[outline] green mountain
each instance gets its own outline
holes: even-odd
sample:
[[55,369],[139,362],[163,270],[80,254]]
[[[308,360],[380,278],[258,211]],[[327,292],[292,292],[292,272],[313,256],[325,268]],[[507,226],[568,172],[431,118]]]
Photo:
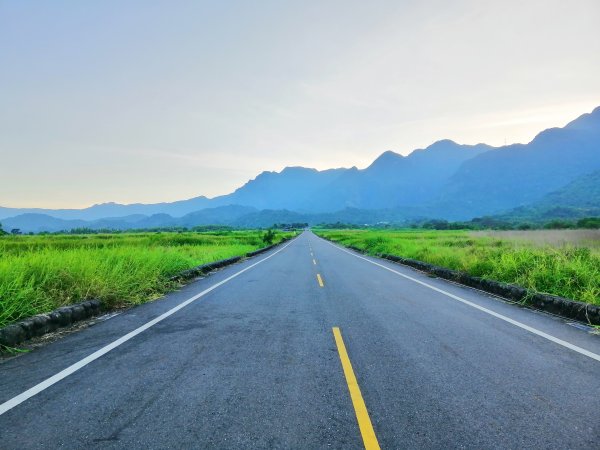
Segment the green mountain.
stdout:
[[600,170],[579,177],[562,188],[548,194],[538,201],[526,206],[516,208],[498,216],[501,218],[516,221],[532,221],[543,222],[554,219],[575,219],[587,217],[600,216]]
[[551,207],[557,205],[562,205],[580,208],[600,208],[600,170],[581,176],[562,188],[545,196],[537,204],[538,207]]

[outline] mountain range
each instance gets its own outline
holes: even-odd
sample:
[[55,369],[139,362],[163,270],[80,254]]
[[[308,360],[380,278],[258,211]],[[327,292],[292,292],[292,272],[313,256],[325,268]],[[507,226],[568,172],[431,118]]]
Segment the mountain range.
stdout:
[[572,212],[576,216],[597,211],[600,167],[600,107],[560,128],[553,128],[540,132],[530,143],[493,147],[484,144],[461,145],[449,140],[439,141],[423,149],[418,149],[405,156],[387,150],[365,169],[341,168],[321,171],[302,167],[288,167],[279,172],[263,172],[230,194],[209,199],[203,196],[170,203],[124,205],[113,203],[100,204],[84,209],[64,209],[60,210],[0,208],[0,217],[5,229],[19,228],[23,231],[56,231],[82,227],[123,229],[218,224],[245,227],[268,226],[275,222],[306,222],[313,223],[343,221],[351,223],[399,222],[421,218],[465,220],[484,215],[511,215],[521,217],[540,212],[551,215],[553,209]]

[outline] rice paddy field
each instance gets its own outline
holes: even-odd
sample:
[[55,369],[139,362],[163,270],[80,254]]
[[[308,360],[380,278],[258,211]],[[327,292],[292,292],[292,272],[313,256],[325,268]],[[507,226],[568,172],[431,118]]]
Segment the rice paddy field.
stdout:
[[[149,233],[81,235],[0,236],[0,327],[23,318],[50,311],[58,307],[90,299],[100,299],[111,307],[137,304],[156,298],[178,285],[168,279],[181,271],[202,264],[243,254],[265,246],[262,231],[225,231],[227,232]],[[279,242],[285,234],[277,233],[274,242]]]
[[474,276],[515,284],[540,292],[552,294],[594,304],[600,305],[600,230],[469,231],[391,230],[314,230],[320,235],[345,245],[357,247],[373,255],[385,253],[418,260],[468,273]]

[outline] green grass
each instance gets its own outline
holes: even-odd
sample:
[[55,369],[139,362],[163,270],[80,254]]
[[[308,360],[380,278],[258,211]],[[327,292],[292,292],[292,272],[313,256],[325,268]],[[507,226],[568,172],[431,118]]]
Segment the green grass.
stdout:
[[[109,306],[117,306],[138,304],[158,297],[177,286],[168,279],[181,271],[202,264],[243,254],[265,246],[260,231],[237,231],[231,232],[197,233],[164,233],[89,235],[17,236],[0,236],[0,326],[40,313],[48,312],[61,306],[93,298],[100,299]],[[283,235],[278,233],[274,242],[280,241]]]
[[589,240],[583,239],[579,242],[557,245],[548,244],[540,245],[537,234],[545,231],[530,231],[530,239],[523,238],[523,232],[517,239],[510,236],[478,234],[466,231],[378,230],[315,230],[318,234],[348,246],[358,247],[374,255],[385,253],[423,261],[436,265],[465,272],[475,276],[519,285],[539,292],[548,293],[594,304],[600,305],[600,240]]

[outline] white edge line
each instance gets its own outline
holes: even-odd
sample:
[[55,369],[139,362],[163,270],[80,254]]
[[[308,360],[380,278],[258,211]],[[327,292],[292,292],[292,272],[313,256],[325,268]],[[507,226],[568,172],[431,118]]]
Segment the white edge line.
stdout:
[[338,246],[326,240],[323,240],[339,250],[366,261],[398,275],[449,297],[462,303],[472,307],[527,331],[562,346],[600,362],[600,355],[597,354],[558,338],[508,317],[476,304],[424,282],[390,268],[362,256],[356,254]]
[[84,367],[124,343],[182,309],[198,299],[224,284],[281,252],[291,244],[291,242],[280,249],[268,256],[204,290],[143,325],[98,350],[47,379],[5,402],[0,405],[0,416],[15,407]]

